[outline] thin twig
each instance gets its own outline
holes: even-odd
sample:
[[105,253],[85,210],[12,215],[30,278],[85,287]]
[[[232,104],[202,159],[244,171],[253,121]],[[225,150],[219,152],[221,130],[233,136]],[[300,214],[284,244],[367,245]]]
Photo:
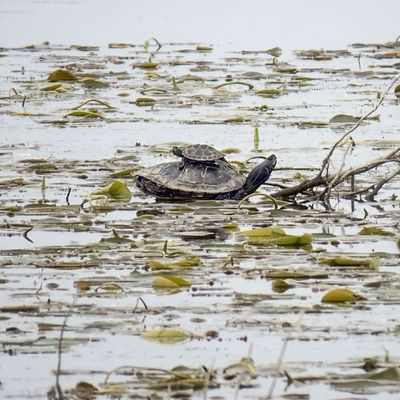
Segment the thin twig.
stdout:
[[57,360],[56,377],[56,381],[55,386],[57,393],[58,396],[58,400],[64,400],[64,397],[62,389],[60,383],[59,378],[61,373],[62,351],[62,345],[67,321],[71,314],[71,310],[65,317],[63,323],[61,327],[60,336],[58,341],[57,354]]
[[360,117],[360,119],[348,130],[342,135],[342,137],[337,140],[331,148],[327,155],[323,161],[318,175],[321,177],[328,165],[330,159],[332,155],[336,149],[343,141],[349,137],[351,133],[355,131],[360,125],[360,124],[377,110],[383,102],[383,101],[390,90],[400,77],[400,73],[398,73],[391,82],[385,91],[381,96],[377,104],[367,113]]
[[368,193],[365,197],[366,200],[369,201],[373,200],[375,195],[376,195],[383,185],[390,181],[391,180],[395,177],[400,174],[400,167],[391,174],[377,183],[372,191],[373,192]]
[[32,232],[33,226],[32,226],[26,230],[23,234],[23,237],[28,241],[32,243],[34,243],[33,240],[31,240],[28,236],[28,234],[31,230]]
[[70,205],[69,201],[69,197],[71,192],[71,188],[72,187],[68,188],[68,191],[66,197],[66,202],[69,206]]

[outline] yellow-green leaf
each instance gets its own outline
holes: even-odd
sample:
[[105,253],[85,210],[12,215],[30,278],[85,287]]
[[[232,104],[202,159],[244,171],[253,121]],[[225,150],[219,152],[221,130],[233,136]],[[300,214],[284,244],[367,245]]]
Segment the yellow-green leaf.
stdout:
[[345,114],[337,114],[328,121],[331,123],[354,123],[358,122],[360,118],[359,117],[355,117],[351,115]]
[[152,287],[157,288],[172,288],[187,287],[191,286],[191,282],[185,279],[178,276],[172,275],[165,275],[161,276],[158,276],[153,279]]
[[395,236],[395,234],[389,231],[387,231],[382,228],[375,226],[371,226],[367,227],[363,227],[358,234],[361,235],[370,235],[389,236]]
[[263,89],[255,92],[258,93],[256,94],[266,97],[273,97],[278,96],[282,94],[282,90],[280,89]]
[[334,289],[325,294],[321,300],[321,302],[330,302],[335,303],[352,302],[357,301],[366,300],[365,298],[359,295],[348,289],[338,288],[339,289]]
[[93,110],[76,110],[69,113],[65,116],[81,117],[90,118],[98,118],[102,119],[104,118],[101,113],[97,110],[95,109],[91,109]]
[[164,328],[159,329],[155,329],[146,331],[141,334],[141,337],[148,340],[156,341],[162,343],[177,343],[186,340],[191,336],[187,332],[180,330],[176,329]]
[[54,84],[48,85],[40,89],[42,91],[55,91],[61,87],[62,87],[62,84],[60,83],[56,83]]
[[262,237],[281,236],[286,235],[285,231],[281,228],[276,226],[269,226],[271,227],[259,228],[252,229],[250,230],[242,231],[239,233],[245,235],[248,237]]
[[307,233],[302,235],[286,235],[266,237],[256,237],[256,236],[248,238],[247,243],[251,245],[267,245],[290,246],[306,246],[312,244],[313,236]]
[[89,88],[93,88],[97,89],[98,88],[102,88],[109,87],[109,84],[106,82],[100,81],[90,77],[84,77],[86,78],[82,78],[80,81],[85,87]]
[[135,104],[138,106],[153,106],[156,102],[156,100],[152,98],[144,97],[140,97],[136,99]]
[[399,369],[395,367],[389,367],[377,373],[373,373],[369,375],[369,379],[378,380],[400,381],[400,376]]
[[57,69],[59,70],[54,71],[48,76],[48,80],[52,82],[63,81],[73,81],[77,79],[77,77],[70,71],[62,69]]
[[110,197],[114,199],[119,199],[127,201],[129,201],[132,196],[132,194],[127,186],[124,182],[117,180],[116,180],[104,188],[100,188],[92,192],[91,195],[104,195],[108,197]]
[[323,264],[331,266],[341,266],[345,267],[350,266],[376,268],[379,266],[380,262],[378,258],[355,258],[343,256],[334,256],[336,257],[324,258],[319,261]]
[[153,259],[148,260],[145,264],[153,270],[166,269],[182,268],[186,268],[200,265],[201,261],[200,258],[196,257],[189,257],[174,261],[161,261]]

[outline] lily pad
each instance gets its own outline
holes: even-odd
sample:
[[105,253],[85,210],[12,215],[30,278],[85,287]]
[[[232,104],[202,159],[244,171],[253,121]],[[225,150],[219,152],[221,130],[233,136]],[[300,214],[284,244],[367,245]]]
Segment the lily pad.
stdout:
[[113,199],[128,201],[132,198],[132,193],[124,182],[117,180],[111,183],[107,186],[103,188],[100,188],[96,190],[91,193],[91,196],[104,195]]
[[276,237],[248,237],[247,243],[251,245],[267,245],[290,246],[303,246],[310,245],[313,240],[313,235],[306,233],[302,235],[284,235]]
[[48,79],[50,82],[65,81],[73,81],[77,80],[77,78],[71,71],[63,69],[59,69],[49,74]]
[[339,266],[346,267],[355,266],[373,268],[377,268],[380,264],[379,258],[357,258],[342,256],[334,256],[336,257],[324,258],[319,261],[323,264],[333,266]]
[[196,257],[189,257],[174,261],[161,261],[153,259],[148,260],[146,263],[147,266],[153,270],[183,268],[188,268],[193,266],[197,266],[201,264],[201,262],[200,258]]
[[187,340],[190,336],[188,333],[182,330],[166,328],[157,329],[151,330],[146,331],[141,334],[141,337],[147,340],[149,340],[167,344],[171,343],[169,344],[181,342]]
[[165,275],[161,276],[158,276],[153,279],[152,287],[157,288],[174,288],[187,287],[191,286],[191,282],[185,279],[178,276],[172,275]]
[[360,118],[359,117],[355,117],[351,115],[347,114],[337,114],[329,120],[329,123],[354,123],[358,122]]
[[321,302],[340,303],[348,302],[361,301],[365,300],[367,299],[359,295],[348,289],[340,288],[336,289],[331,290],[322,297]]
[[367,227],[363,227],[358,234],[361,235],[368,235],[387,236],[395,236],[395,234],[382,228],[375,226],[371,226]]

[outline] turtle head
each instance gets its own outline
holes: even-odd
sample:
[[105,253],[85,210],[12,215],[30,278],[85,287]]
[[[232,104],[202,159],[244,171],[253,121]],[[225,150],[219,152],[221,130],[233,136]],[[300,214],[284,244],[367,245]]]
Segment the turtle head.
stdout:
[[173,146],[171,149],[171,153],[176,156],[179,157],[183,157],[183,152],[182,148],[180,148],[177,146]]
[[267,181],[275,167],[277,162],[277,158],[275,155],[271,155],[262,162],[252,169],[248,175],[241,191],[241,197],[244,197],[254,192],[263,184]]

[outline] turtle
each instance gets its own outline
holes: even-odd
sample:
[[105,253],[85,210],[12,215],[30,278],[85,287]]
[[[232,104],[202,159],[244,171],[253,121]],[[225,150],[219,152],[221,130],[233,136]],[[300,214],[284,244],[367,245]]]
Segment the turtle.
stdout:
[[[266,182],[276,165],[277,159],[273,153],[250,171],[247,177],[238,172],[223,156],[218,150],[206,145],[192,145],[197,147],[182,150],[183,161],[168,162],[138,171],[135,175],[137,186],[145,193],[163,198],[182,199],[228,199],[239,200],[257,190],[259,186]],[[198,153],[199,149],[205,153],[204,158]],[[218,154],[222,156],[217,159]]]
[[204,144],[194,144],[184,147],[183,149],[174,145],[171,150],[172,154],[182,158],[184,162],[192,162],[213,163],[218,160],[224,160],[224,154],[212,147],[208,145]]

